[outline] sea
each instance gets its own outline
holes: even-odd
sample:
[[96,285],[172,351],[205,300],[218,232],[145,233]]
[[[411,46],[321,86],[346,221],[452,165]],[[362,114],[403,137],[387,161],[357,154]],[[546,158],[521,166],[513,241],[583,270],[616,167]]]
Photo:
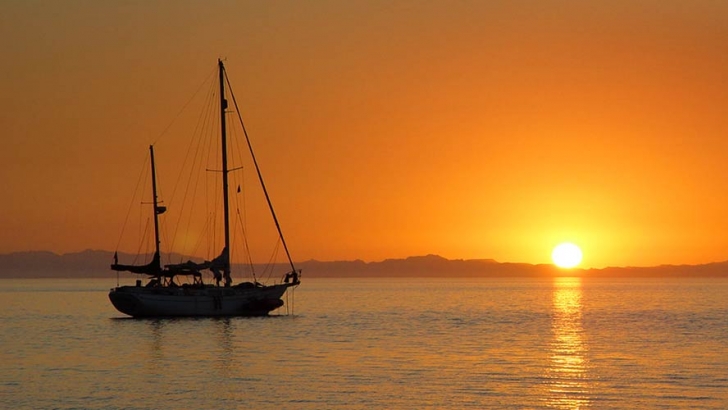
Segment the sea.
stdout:
[[113,309],[106,295],[117,279],[72,279],[0,280],[0,409],[551,409],[728,409],[728,278],[613,279],[581,277],[497,279],[304,279],[283,308],[267,318],[130,319]]

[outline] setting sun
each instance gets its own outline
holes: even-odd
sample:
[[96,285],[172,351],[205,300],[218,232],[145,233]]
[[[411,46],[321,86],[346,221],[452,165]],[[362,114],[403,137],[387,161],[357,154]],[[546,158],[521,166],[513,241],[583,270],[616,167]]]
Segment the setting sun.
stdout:
[[561,268],[572,268],[578,265],[582,259],[582,251],[578,246],[572,243],[561,243],[554,248],[552,252],[552,260],[555,265]]

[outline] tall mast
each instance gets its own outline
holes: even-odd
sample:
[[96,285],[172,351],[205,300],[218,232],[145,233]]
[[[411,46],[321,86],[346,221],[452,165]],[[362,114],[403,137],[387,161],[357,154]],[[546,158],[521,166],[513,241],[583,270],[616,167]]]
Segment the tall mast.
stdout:
[[230,234],[229,229],[228,176],[227,151],[226,122],[226,117],[225,112],[227,108],[227,101],[225,98],[224,75],[224,66],[222,60],[218,59],[219,73],[220,97],[221,129],[222,166],[223,201],[224,207],[224,233],[225,247],[223,251],[225,260],[224,262],[223,275],[225,280],[225,284],[229,285],[231,281],[230,274]]
[[151,170],[152,176],[152,187],[154,214],[154,224],[155,242],[155,246],[156,256],[159,257],[160,253],[160,245],[159,230],[158,215],[164,212],[165,208],[158,206],[158,202],[156,182],[156,175],[155,166],[153,145],[150,145]]

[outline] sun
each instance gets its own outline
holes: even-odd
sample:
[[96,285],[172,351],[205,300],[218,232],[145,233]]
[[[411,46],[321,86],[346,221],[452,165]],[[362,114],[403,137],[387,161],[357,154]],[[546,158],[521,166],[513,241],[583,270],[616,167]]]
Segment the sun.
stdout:
[[578,246],[572,243],[565,242],[558,245],[552,250],[552,260],[555,265],[561,268],[572,268],[578,265],[582,259],[582,251]]

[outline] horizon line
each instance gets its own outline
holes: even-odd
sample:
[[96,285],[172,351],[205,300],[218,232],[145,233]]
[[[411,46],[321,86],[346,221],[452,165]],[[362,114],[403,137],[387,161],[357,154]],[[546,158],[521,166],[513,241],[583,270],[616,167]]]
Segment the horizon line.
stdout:
[[[302,260],[294,261],[294,263],[305,263],[309,262],[330,263],[361,262],[367,264],[372,264],[417,258],[435,257],[450,262],[476,262],[502,264],[540,266],[549,266],[563,272],[576,271],[594,271],[610,269],[645,269],[667,267],[693,267],[728,263],[728,259],[724,260],[698,263],[662,263],[654,265],[626,265],[624,266],[612,265],[600,267],[586,267],[560,268],[550,262],[533,263],[529,262],[500,261],[493,258],[449,258],[436,253],[427,253],[429,254],[411,255],[403,257],[390,257],[379,260],[365,260],[360,258],[348,259],[338,259],[324,260],[312,258]],[[61,253],[49,250],[31,250],[13,251],[0,253],[0,256],[6,256],[15,254],[34,253],[45,253],[60,256],[79,254],[90,252],[108,253],[112,254],[117,251],[111,251],[100,249],[87,248],[80,251],[70,251]],[[204,260],[204,257],[192,255],[186,255],[176,252],[162,252],[162,255],[178,255],[187,258],[199,258]],[[244,265],[248,263],[244,262],[233,262],[232,264],[239,265]],[[253,264],[266,264],[270,262],[253,262]],[[134,255],[134,253],[121,251],[128,255]],[[286,264],[286,262],[272,262],[275,264]]]

